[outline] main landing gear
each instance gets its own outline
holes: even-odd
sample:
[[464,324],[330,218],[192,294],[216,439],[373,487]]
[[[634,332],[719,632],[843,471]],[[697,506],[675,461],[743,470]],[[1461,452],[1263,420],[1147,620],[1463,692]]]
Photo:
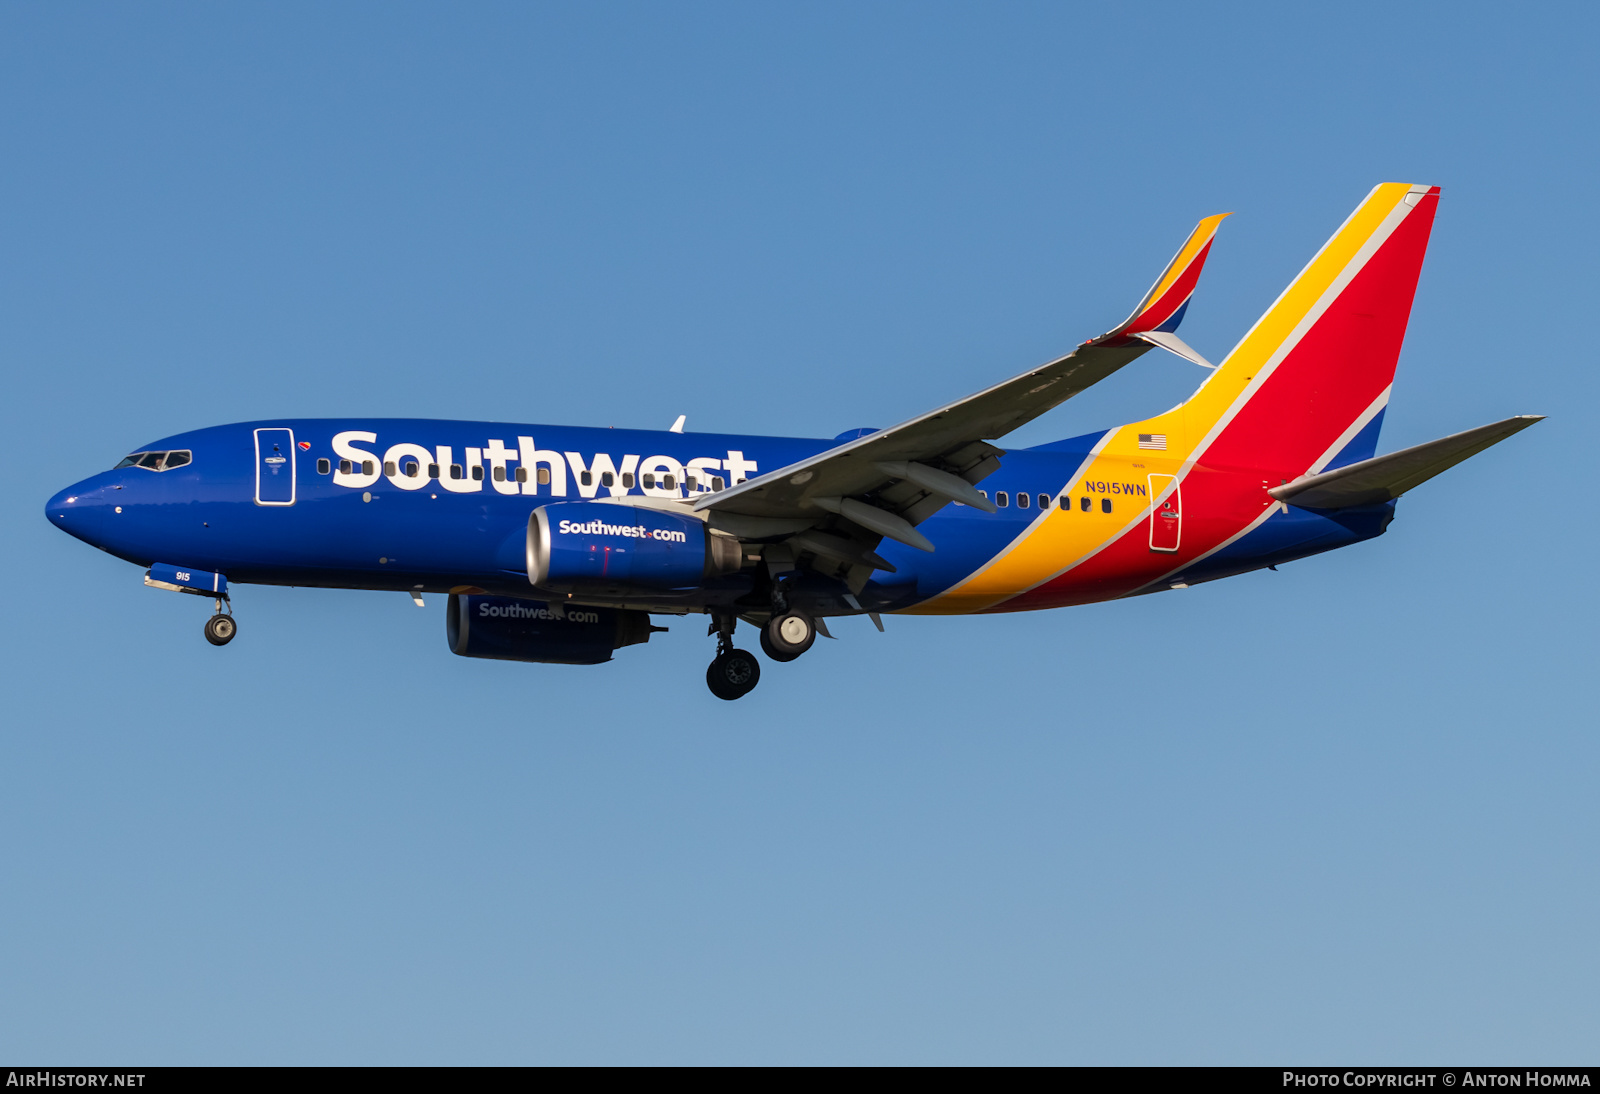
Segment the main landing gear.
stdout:
[[224,612],[222,599],[216,601],[216,612],[206,623],[204,629],[206,640],[216,646],[224,646],[234,638],[237,632],[237,625],[230,611]]
[[816,637],[816,627],[814,622],[806,613],[796,610],[774,614],[762,628],[760,636],[761,647],[768,657],[777,662],[787,662],[796,659],[810,648]]
[[732,636],[737,620],[732,614],[718,614],[713,624],[713,631],[718,634],[718,653],[707,670],[706,678],[708,687],[716,697],[730,701],[740,698],[755,688],[760,678],[760,664],[751,653],[734,647]]
[[[752,653],[734,647],[732,638],[737,618],[731,614],[717,614],[712,629],[718,636],[718,654],[707,669],[707,685],[717,698],[731,701],[742,697],[755,688],[760,678],[760,663]],[[775,662],[788,662],[797,658],[811,647],[817,634],[815,621],[802,611],[777,610],[761,628],[760,643],[763,652]]]
[[708,668],[706,677],[708,686],[716,697],[730,701],[738,699],[754,689],[760,678],[760,664],[752,653],[730,647],[718,653]]

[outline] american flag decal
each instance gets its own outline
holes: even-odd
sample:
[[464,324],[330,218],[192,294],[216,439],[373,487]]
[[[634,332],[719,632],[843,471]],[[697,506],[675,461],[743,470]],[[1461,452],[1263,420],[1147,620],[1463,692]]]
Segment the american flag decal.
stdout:
[[1167,434],[1138,434],[1138,449],[1143,450],[1156,450],[1165,451],[1167,447]]

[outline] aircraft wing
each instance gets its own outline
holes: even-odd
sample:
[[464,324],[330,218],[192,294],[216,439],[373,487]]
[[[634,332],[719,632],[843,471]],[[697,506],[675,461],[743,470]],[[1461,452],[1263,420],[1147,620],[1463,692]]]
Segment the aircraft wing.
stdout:
[[1192,295],[1223,214],[1203,219],[1129,318],[1105,334],[1085,342],[1065,357],[895,426],[845,442],[825,452],[698,499],[694,509],[708,512],[713,524],[749,539],[795,531],[834,515],[867,531],[931,551],[933,546],[913,527],[953,500],[991,511],[994,507],[972,486],[997,469],[1004,450],[989,444],[1093,385],[1159,344],[1182,343],[1173,335]]
[[1382,456],[1303,478],[1267,491],[1272,497],[1297,507],[1334,509],[1385,502],[1395,498],[1451,467],[1543,419],[1540,415],[1520,415]]

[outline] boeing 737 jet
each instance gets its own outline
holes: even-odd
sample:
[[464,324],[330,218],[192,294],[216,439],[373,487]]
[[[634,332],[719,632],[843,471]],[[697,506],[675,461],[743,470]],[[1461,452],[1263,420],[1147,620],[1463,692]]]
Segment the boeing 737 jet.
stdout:
[[[1057,608],[1174,589],[1287,562],[1382,535],[1405,491],[1541,419],[1521,415],[1381,457],[1375,450],[1438,200],[1437,187],[1385,183],[1375,188],[1221,363],[1213,366],[1176,336],[1222,216],[1204,218],[1127,320],[1055,361],[886,429],[856,429],[829,440],[730,435],[646,431],[421,419],[276,419],[200,429],[150,443],[48,501],[48,521],[71,535],[145,569],[144,584],[214,600],[204,636],[219,647],[236,636],[229,587],[252,583],[445,595],[448,648],[467,657],[577,665],[610,661],[615,650],[650,640],[653,616],[706,615],[718,647],[706,679],[716,697],[737,700],[758,683],[760,662],[733,642],[740,621],[755,629],[767,658],[784,663],[804,655],[832,617],[889,613],[952,615]],[[1003,448],[1002,438],[1159,346],[1209,370],[1187,402],[1149,419],[1029,448]]]

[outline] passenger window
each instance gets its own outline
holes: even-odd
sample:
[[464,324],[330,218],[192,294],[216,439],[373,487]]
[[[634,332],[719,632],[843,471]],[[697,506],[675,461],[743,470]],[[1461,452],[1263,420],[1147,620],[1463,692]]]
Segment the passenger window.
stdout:
[[1092,505],[1092,500],[1087,496],[1080,498],[1080,510],[1084,512],[1090,512]]
[[721,491],[724,487],[724,481],[722,477],[718,476],[713,476],[711,480],[713,491]]
[[481,465],[475,465],[471,467],[471,479],[474,481],[482,481],[483,477],[483,469]]
[[461,480],[464,476],[462,465],[456,464],[451,464],[449,470],[449,475],[452,480]]
[[1101,511],[1108,514],[1112,512],[1112,501],[1109,497],[1101,499]]
[[691,475],[686,477],[685,484],[687,489],[691,492],[697,490],[697,478]]
[[1070,511],[1071,507],[1071,501],[1070,497],[1066,495],[1062,495],[1059,499],[1059,507],[1064,511]]
[[169,452],[163,469],[171,469],[189,464],[192,458],[188,450]]
[[385,461],[383,466],[384,468],[384,474],[387,476],[393,476],[397,473],[395,463],[392,461]]
[[604,472],[601,476],[601,486],[608,488],[614,484],[614,475],[610,472]]
[[989,493],[985,490],[980,490],[979,492],[985,499],[989,499]]
[[539,467],[537,470],[537,483],[540,485],[549,485],[551,480],[551,473],[549,467]]
[[430,479],[436,479],[440,478],[440,468],[438,464],[434,463],[430,463],[428,466],[428,475]]
[[1050,508],[1050,499],[1048,495],[1042,493],[1038,495],[1038,505],[1041,510]]
[[404,472],[407,477],[417,477],[420,469],[419,464],[413,461],[407,461],[404,466]]
[[668,474],[670,475],[664,475],[662,481],[664,488],[671,490],[676,489],[676,483],[675,476]]
[[341,474],[350,474],[352,470],[352,462],[347,459],[341,459],[339,466],[339,470]]
[[319,458],[316,463],[317,473],[320,475],[326,475],[330,473],[331,469],[331,463],[329,459],[323,458]]
[[1019,492],[1016,499],[1018,507],[1025,509],[1030,507],[1030,495],[1024,492]]
[[1007,492],[1003,491],[997,491],[995,497],[995,503],[998,507],[1003,508],[1009,506],[1009,497]]
[[494,466],[492,470],[493,476],[493,480],[497,482],[505,482],[505,466]]
[[634,486],[635,478],[633,472],[624,472],[621,476],[622,487],[630,489]]
[[515,475],[515,481],[519,483],[527,483],[527,469],[524,467],[517,467]]
[[643,487],[654,489],[656,484],[654,473],[645,473],[641,479]]
[[591,471],[585,470],[580,475],[580,484],[586,486],[593,485],[593,476]]

